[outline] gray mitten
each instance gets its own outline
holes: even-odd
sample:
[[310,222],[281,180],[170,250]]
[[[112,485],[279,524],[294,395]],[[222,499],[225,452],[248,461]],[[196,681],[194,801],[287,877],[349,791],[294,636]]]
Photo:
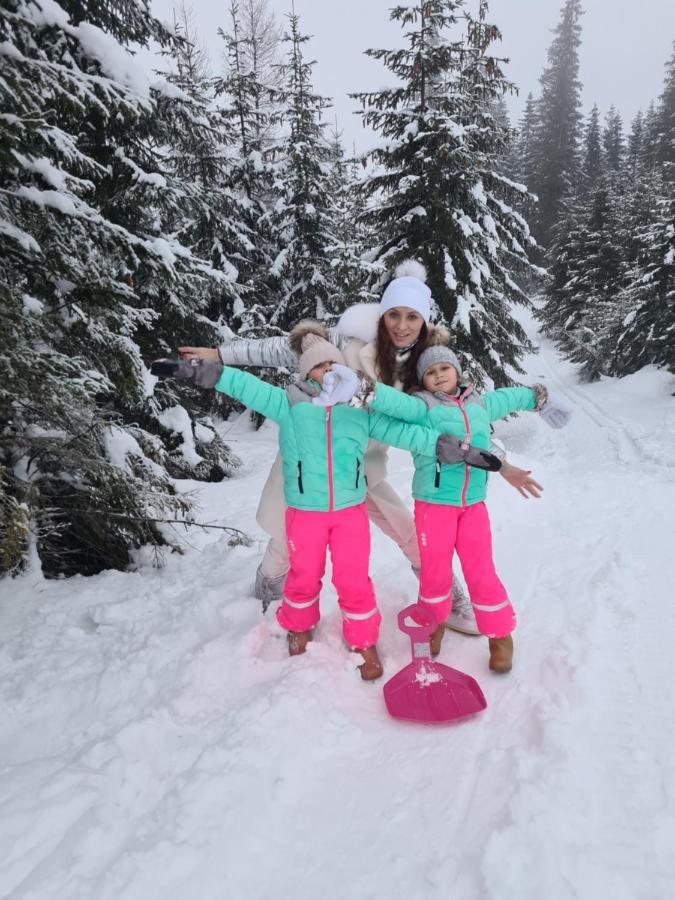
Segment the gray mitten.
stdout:
[[470,466],[489,471],[497,471],[501,468],[502,462],[497,456],[485,450],[475,447],[468,443],[461,441],[457,438],[447,434],[439,435],[436,445],[437,458],[441,463],[450,464],[464,463]]
[[210,362],[197,358],[185,360],[173,360],[163,359],[152,361],[150,372],[160,378],[171,377],[193,381],[196,386],[208,389],[213,389],[221,376],[223,368],[221,363]]
[[572,414],[572,410],[564,402],[560,397],[549,392],[547,399],[543,406],[538,410],[540,415],[549,426],[553,428],[558,429],[566,426]]

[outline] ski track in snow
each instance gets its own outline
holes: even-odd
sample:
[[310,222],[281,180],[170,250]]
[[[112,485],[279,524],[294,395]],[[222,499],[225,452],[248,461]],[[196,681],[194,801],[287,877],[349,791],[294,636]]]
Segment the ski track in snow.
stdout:
[[[98,900],[324,898],[331,900],[598,898],[651,900],[675,896],[675,723],[672,711],[671,662],[675,444],[674,379],[650,369],[621,380],[582,386],[545,341],[540,352],[525,362],[530,380],[542,379],[575,408],[569,427],[553,432],[531,413],[496,425],[514,463],[528,466],[545,486],[544,499],[524,501],[499,478],[492,478],[489,497],[497,566],[519,612],[514,671],[504,678],[488,673],[486,641],[447,632],[440,659],[475,676],[483,688],[489,708],[471,720],[440,728],[397,723],[386,715],[380,685],[364,684],[343,644],[333,588],[326,578],[319,631],[306,656],[291,659],[272,615],[262,618],[250,591],[265,537],[254,523],[255,506],[277,443],[273,425],[252,436],[245,415],[221,429],[245,463],[235,478],[220,485],[183,484],[203,498],[199,519],[240,526],[256,538],[252,546],[229,546],[220,533],[190,529],[185,556],[169,558],[165,568],[46,582],[34,574],[0,585],[0,657],[2,725],[0,729],[0,897]],[[396,611],[415,598],[416,580],[396,547],[374,531],[372,572],[384,618],[380,643],[387,679],[409,661],[409,640],[396,629]],[[390,480],[409,501],[411,470],[408,454],[391,451]]]

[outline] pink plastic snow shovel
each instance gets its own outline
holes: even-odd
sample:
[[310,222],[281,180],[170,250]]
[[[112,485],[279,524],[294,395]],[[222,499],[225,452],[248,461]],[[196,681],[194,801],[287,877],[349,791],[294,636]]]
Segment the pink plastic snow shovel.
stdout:
[[[398,613],[398,627],[411,638],[413,660],[385,684],[383,690],[387,710],[392,717],[423,723],[445,723],[475,714],[487,706],[486,700],[476,680],[470,676],[450,667],[432,660],[429,639],[436,626],[427,610],[416,602]],[[406,624],[409,617],[416,624]]]

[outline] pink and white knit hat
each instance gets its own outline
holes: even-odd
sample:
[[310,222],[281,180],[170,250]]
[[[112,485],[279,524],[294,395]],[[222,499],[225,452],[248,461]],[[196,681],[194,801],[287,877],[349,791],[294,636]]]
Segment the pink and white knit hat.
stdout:
[[345,357],[337,347],[317,334],[309,332],[302,339],[302,353],[299,358],[298,365],[300,375],[302,379],[306,379],[311,369],[323,362],[332,361],[346,366]]

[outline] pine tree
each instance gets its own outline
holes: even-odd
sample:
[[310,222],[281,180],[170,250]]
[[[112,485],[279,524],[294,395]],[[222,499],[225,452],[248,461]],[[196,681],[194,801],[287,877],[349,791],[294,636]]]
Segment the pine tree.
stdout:
[[657,126],[658,132],[656,154],[658,162],[663,166],[666,178],[671,179],[675,178],[673,167],[675,160],[675,41],[672,55],[666,66],[666,72],[664,88],[659,100],[657,116]]
[[626,157],[627,174],[631,179],[635,179],[642,167],[643,161],[644,127],[644,117],[640,109],[632,121],[630,133],[628,139]]
[[537,105],[531,92],[527,96],[523,113],[519,121],[512,147],[509,153],[509,163],[507,167],[507,174],[515,180],[526,186],[530,185],[533,181],[535,169],[535,137],[537,129]]
[[[401,83],[399,87],[354,95],[362,103],[364,124],[372,126],[385,140],[372,154],[377,167],[364,186],[373,203],[367,219],[378,240],[376,258],[392,270],[401,261],[411,256],[426,265],[430,287],[442,318],[454,328],[456,346],[472,363],[476,380],[482,383],[489,377],[502,384],[509,381],[523,351],[530,348],[526,336],[511,314],[511,302],[528,303],[513,276],[518,269],[527,267],[527,249],[533,244],[526,221],[513,210],[514,198],[523,196],[522,190],[496,171],[497,160],[503,155],[507,137],[493,117],[493,104],[509,87],[501,71],[499,60],[488,53],[493,42],[499,38],[498,29],[486,21],[487,4],[481,2],[477,19],[470,18],[462,0],[437,0],[393,8],[390,17],[406,29],[407,49],[366,51],[371,56],[382,61]],[[451,38],[447,33],[466,15],[468,34]]]
[[[241,250],[235,258],[239,273],[240,297],[228,322],[233,331],[248,337],[261,337],[279,332],[268,325],[279,302],[274,290],[270,270],[278,250],[275,246],[269,206],[273,190],[274,167],[266,157],[265,144],[269,135],[269,112],[274,89],[262,83],[253,67],[256,57],[251,55],[251,38],[247,36],[240,19],[239,5],[233,0],[230,4],[230,31],[219,31],[225,42],[227,53],[227,71],[225,77],[216,80],[216,91],[220,97],[232,149],[227,174],[223,181],[227,194],[237,201],[236,221],[241,237]],[[253,0],[248,0],[246,8],[250,16],[258,9],[252,6]]]
[[373,302],[377,297],[370,288],[374,273],[380,274],[381,267],[367,259],[367,251],[372,242],[372,237],[365,223],[366,204],[355,158],[347,159],[336,122],[330,141],[330,162],[331,168],[328,185],[329,213],[332,224],[331,241],[327,248],[332,272],[332,291],[328,298],[326,306],[328,317],[334,320],[349,306],[358,302]]
[[580,0],[565,0],[548,54],[548,63],[540,79],[541,93],[537,103],[538,108],[535,156],[536,160],[534,176],[529,186],[539,199],[535,234],[545,248],[550,244],[552,229],[558,217],[560,201],[574,186],[578,168],[578,148],[581,118],[580,109],[579,53],[582,9]]
[[607,115],[602,137],[604,152],[605,163],[607,171],[617,176],[622,174],[625,161],[625,144],[623,134],[623,125],[621,117],[612,104]]
[[[155,116],[159,94],[124,47],[128,41],[170,43],[170,35],[134,0],[97,3],[86,9],[74,2],[53,3],[42,9],[27,0],[3,0],[0,21],[0,43],[4,59],[0,92],[6,116],[0,144],[0,235],[3,283],[7,286],[1,327],[4,352],[0,409],[4,425],[1,443],[3,510],[21,508],[45,573],[95,572],[104,567],[127,565],[129,545],[166,542],[155,521],[187,509],[165,476],[172,457],[192,472],[203,463],[186,411],[186,427],[165,431],[166,413],[161,398],[153,398],[145,360],[168,350],[177,335],[164,332],[165,315],[184,326],[196,319],[215,279],[227,290],[228,278],[191,254],[164,225],[174,219],[183,201],[183,190],[162,167],[163,128]],[[216,331],[207,325],[199,336],[212,342]],[[203,430],[204,445],[216,442],[215,432]],[[28,550],[24,549],[8,568],[17,568]],[[175,451],[170,456],[161,435]]]
[[634,371],[647,364],[662,365],[675,373],[675,185],[669,181],[664,186],[662,195],[655,198],[651,222],[638,234],[639,247],[635,263],[628,275],[628,284],[620,299],[621,309],[625,313],[618,334],[612,368],[614,374],[623,375]]
[[324,318],[332,288],[329,252],[332,228],[329,209],[328,180],[330,169],[328,143],[324,137],[323,110],[330,105],[328,99],[314,93],[312,85],[312,69],[315,62],[307,62],[303,55],[303,46],[310,38],[300,32],[299,17],[292,12],[288,17],[290,29],[283,39],[289,46],[287,61],[281,68],[284,79],[284,86],[278,93],[280,109],[279,122],[287,128],[287,135],[278,148],[278,162],[275,168],[273,223],[279,250],[271,269],[277,304],[269,324],[286,329],[302,317]]
[[594,189],[604,170],[604,162],[603,149],[600,130],[599,110],[596,103],[592,109],[585,127],[582,154],[581,171],[583,182],[583,188],[585,192]]
[[634,185],[632,206],[637,212],[629,222],[627,230],[631,239],[630,265],[625,288],[620,297],[620,306],[623,316],[620,327],[615,329],[616,349],[612,363],[612,371],[619,375],[634,371],[644,365],[653,364],[665,366],[675,373],[675,53],[667,64],[664,88],[657,106],[651,109],[647,119],[643,170]]

